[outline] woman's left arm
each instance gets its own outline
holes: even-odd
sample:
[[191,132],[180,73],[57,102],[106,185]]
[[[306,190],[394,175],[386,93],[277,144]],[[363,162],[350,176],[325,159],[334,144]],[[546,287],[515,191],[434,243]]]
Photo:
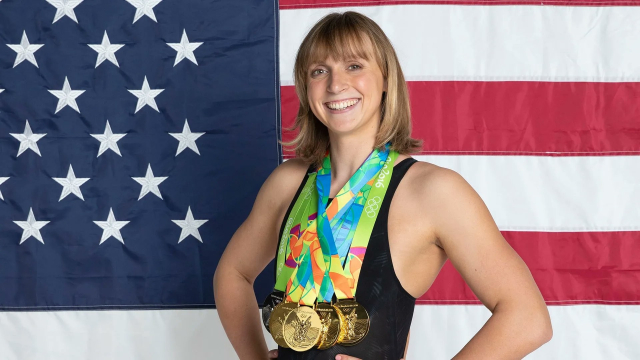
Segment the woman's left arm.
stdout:
[[459,174],[452,170],[441,168],[434,173],[429,182],[429,188],[438,191],[426,191],[431,198],[428,203],[437,205],[437,209],[430,212],[439,244],[446,253],[451,262],[481,302],[492,312],[492,316],[471,340],[470,340],[452,360],[475,359],[521,359],[551,339],[552,329],[550,318],[545,302],[528,268],[522,259],[504,239],[483,201],[473,188]]

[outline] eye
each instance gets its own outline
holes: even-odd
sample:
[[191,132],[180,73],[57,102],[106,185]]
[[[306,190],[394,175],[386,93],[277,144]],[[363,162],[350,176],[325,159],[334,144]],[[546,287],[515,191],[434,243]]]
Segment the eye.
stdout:
[[349,66],[349,69],[358,70],[356,69],[361,69],[362,67],[360,65],[356,64],[353,64]]
[[311,76],[316,76],[322,74],[320,73],[324,71],[324,69],[316,69],[311,72]]

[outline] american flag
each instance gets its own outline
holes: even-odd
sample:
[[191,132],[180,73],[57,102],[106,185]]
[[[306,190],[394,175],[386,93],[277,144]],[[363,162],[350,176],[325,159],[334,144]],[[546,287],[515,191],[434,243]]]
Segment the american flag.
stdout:
[[[232,234],[248,214],[261,184],[282,159],[279,143],[279,92],[277,64],[277,3],[260,0],[4,0],[0,4],[0,297],[0,359],[210,359],[217,346],[210,340],[212,324],[216,323],[212,279],[218,260]],[[262,292],[267,291],[270,273],[264,273]]]
[[[637,329],[640,322],[640,45],[640,1],[471,1],[297,0],[267,1],[123,0],[83,1],[1,0],[0,5],[0,43],[0,73],[0,161],[0,274],[3,286],[0,295],[0,359],[189,359],[236,358],[212,306],[211,278],[222,250],[251,207],[259,186],[277,164],[294,154],[280,153],[276,141],[282,129],[292,124],[297,108],[292,76],[294,55],[307,30],[327,12],[355,10],[374,19],[389,36],[399,56],[410,90],[415,136],[424,140],[424,150],[413,157],[459,171],[483,198],[507,241],[527,263],[550,309],[555,337],[527,359],[640,359]],[[444,359],[453,357],[491,316],[448,261],[430,289],[417,303],[407,359]],[[256,295],[260,301],[273,285],[273,268],[268,268],[256,282]]]

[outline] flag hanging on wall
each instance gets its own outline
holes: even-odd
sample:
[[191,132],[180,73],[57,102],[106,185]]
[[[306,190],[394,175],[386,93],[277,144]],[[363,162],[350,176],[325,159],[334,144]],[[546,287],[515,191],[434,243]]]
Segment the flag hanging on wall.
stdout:
[[[527,359],[640,359],[636,330],[640,321],[640,245],[640,105],[640,3],[636,1],[476,1],[293,0],[271,1],[119,0],[50,1],[1,0],[0,9],[0,61],[0,274],[4,286],[0,294],[0,354],[2,359],[201,359],[236,358],[213,308],[211,277],[227,241],[248,213],[261,183],[280,162],[293,154],[280,152],[276,142],[281,130],[292,124],[297,108],[292,76],[294,54],[308,29],[327,12],[358,11],[374,19],[391,39],[402,65],[411,96],[414,136],[424,140],[424,150],[413,157],[458,171],[481,195],[505,238],[527,264],[548,305],[554,329],[554,338]],[[441,359],[453,357],[491,316],[448,261],[429,291],[417,301],[407,359]],[[256,296],[263,297],[274,281],[269,267],[256,282]],[[232,188],[241,178],[243,189]]]

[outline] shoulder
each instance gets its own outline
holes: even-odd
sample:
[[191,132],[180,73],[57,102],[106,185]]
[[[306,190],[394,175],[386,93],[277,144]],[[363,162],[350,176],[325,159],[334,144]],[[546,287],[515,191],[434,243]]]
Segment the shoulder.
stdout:
[[416,161],[409,169],[405,175],[407,186],[411,188],[412,192],[418,195],[422,198],[426,197],[431,198],[434,196],[439,197],[446,195],[451,195],[462,188],[471,187],[460,174],[453,170],[446,168],[424,161]]
[[265,200],[270,206],[274,206],[280,208],[291,201],[294,196],[310,165],[309,163],[297,158],[286,160],[275,168],[265,181],[260,191]]
[[451,169],[446,168],[424,161],[416,161],[407,172],[405,176],[408,184],[416,194],[425,197],[447,198],[451,196],[455,196],[460,191],[466,192],[473,190],[469,183],[457,172]]
[[285,161],[278,166],[273,172],[274,175],[282,177],[285,176],[290,176],[298,174],[304,176],[304,175],[311,164],[299,158],[293,158]]
[[298,158],[294,158],[285,161],[278,166],[272,173],[269,178],[274,182],[279,184],[281,186],[285,186],[293,184],[299,184],[302,179],[305,175],[308,169],[311,164],[302,160]]
[[409,170],[405,176],[407,181],[406,187],[412,195],[414,206],[420,217],[428,220],[438,239],[436,243],[441,246],[441,236],[444,230],[456,225],[470,217],[476,218],[481,217],[482,221],[494,223],[483,201],[471,185],[456,171],[423,161],[417,161]]

